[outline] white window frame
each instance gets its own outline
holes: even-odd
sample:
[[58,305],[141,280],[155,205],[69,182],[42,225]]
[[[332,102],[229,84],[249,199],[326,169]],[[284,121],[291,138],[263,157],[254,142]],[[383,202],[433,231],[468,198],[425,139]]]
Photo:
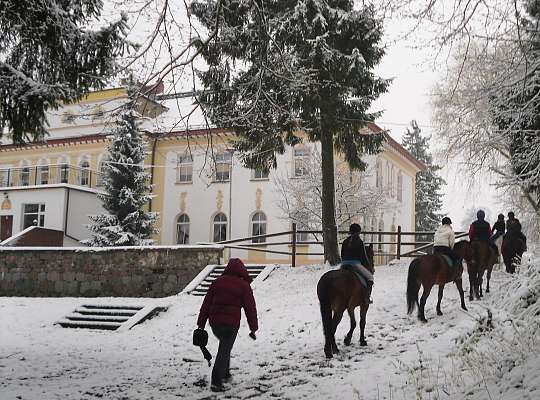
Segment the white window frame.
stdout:
[[[190,218],[186,213],[182,213],[177,217],[176,222],[176,244],[189,244],[190,228]],[[181,241],[180,235],[181,231],[184,235]],[[185,217],[182,221],[180,220]]]
[[[78,167],[79,167],[78,174],[78,181],[80,186],[85,186],[89,187],[91,182],[90,181],[91,176],[90,171],[91,173],[90,166],[90,162],[89,160],[85,158],[80,161]],[[87,166],[83,166],[83,165],[87,164]]]
[[[256,211],[252,216],[250,220],[251,222],[251,232],[252,236],[265,235],[267,234],[267,218],[265,213],[261,211]],[[267,238],[253,238],[251,243],[265,243]]]
[[268,180],[269,178],[269,172],[265,172],[259,169],[253,169],[252,176],[252,180]]
[[[33,221],[37,220],[37,226],[43,227],[45,220],[45,211],[46,213],[45,203],[24,203],[22,206],[22,229],[25,229],[29,227],[34,225]],[[25,217],[28,215],[34,215],[37,217],[32,220],[32,225],[25,225]],[[27,206],[37,206],[37,212],[27,212],[26,209]]]
[[227,151],[220,153],[215,154],[215,165],[214,182],[229,182],[231,177],[232,171],[232,152]]
[[39,179],[39,184],[42,185],[46,185],[46,184],[50,183],[50,169],[48,165],[41,165],[38,167]]
[[298,178],[303,177],[309,174],[309,166],[310,162],[311,154],[309,147],[305,146],[297,146],[293,148],[293,176]]
[[[227,240],[227,236],[228,222],[227,216],[224,213],[220,212],[216,214],[215,214],[212,219],[212,241],[214,242],[218,242],[222,241]],[[216,228],[218,228],[219,226],[219,229],[225,229],[221,232],[224,232],[224,237],[217,238],[220,240],[216,240],[216,232],[217,234]],[[217,222],[216,218],[223,216],[225,218],[218,221]]]
[[192,154],[186,153],[183,155],[178,155],[177,161],[176,178],[176,183],[192,183],[193,177],[193,159]]

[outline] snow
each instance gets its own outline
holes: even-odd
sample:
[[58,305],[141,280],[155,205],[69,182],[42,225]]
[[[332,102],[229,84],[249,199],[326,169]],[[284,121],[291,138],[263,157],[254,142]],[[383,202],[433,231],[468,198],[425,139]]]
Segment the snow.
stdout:
[[[499,270],[493,271],[491,292],[481,301],[467,302],[468,312],[460,310],[458,293],[453,285],[447,285],[442,304],[443,317],[435,314],[436,290],[432,291],[426,306],[427,324],[422,324],[413,316],[406,316],[405,293],[407,261],[377,268],[373,304],[368,312],[366,330],[368,347],[359,347],[357,328],[351,347],[344,346],[342,341],[348,328],[348,317],[344,317],[336,336],[341,353],[331,360],[324,359],[322,330],[315,288],[319,277],[330,268],[324,266],[278,267],[255,289],[260,326],[257,341],[252,341],[244,318],[233,352],[231,363],[233,378],[232,388],[225,394],[225,398],[334,399],[487,399],[486,387],[493,399],[536,399],[540,388],[538,347],[526,347],[537,343],[533,322],[540,285],[540,258],[528,257],[518,275],[511,276]],[[213,398],[208,386],[210,371],[199,350],[190,343],[202,298],[181,294],[164,299],[0,298],[0,312],[3,316],[0,337],[0,391],[2,399],[96,399],[194,399]],[[52,324],[86,302],[128,305],[157,304],[169,306],[168,311],[126,332],[63,329]],[[514,315],[521,315],[517,330],[533,329],[529,334],[514,340],[512,325],[506,321]],[[493,312],[493,330],[485,330],[488,306]],[[218,343],[210,333],[209,349],[215,357]],[[498,379],[490,379],[490,370],[504,371]],[[493,352],[502,348],[505,339],[512,344],[507,351]],[[473,378],[480,376],[486,372],[485,380],[476,385]]]

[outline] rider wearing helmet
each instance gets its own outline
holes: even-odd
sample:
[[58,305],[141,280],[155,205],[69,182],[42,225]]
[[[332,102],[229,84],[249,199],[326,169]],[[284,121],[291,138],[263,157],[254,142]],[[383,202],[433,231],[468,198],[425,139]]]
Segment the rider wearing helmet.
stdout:
[[452,222],[449,217],[444,217],[441,222],[443,223],[439,226],[435,232],[434,239],[434,244],[433,251],[435,255],[437,253],[447,255],[452,261],[454,266],[462,266],[461,258],[453,251],[455,240],[455,234],[451,226]]
[[354,272],[363,277],[367,287],[367,296],[370,303],[372,302],[370,297],[374,280],[373,275],[368,269],[371,269],[364,244],[360,236],[361,228],[359,224],[354,223],[350,225],[349,231],[349,235],[342,244],[341,252],[342,266],[350,266],[354,268]]
[[520,222],[515,216],[513,212],[509,212],[508,215],[507,227],[507,231],[506,235],[511,236],[513,236],[521,239],[524,243],[526,249],[526,238],[524,234],[522,232],[522,227]]
[[486,242],[495,252],[498,256],[498,248],[491,240],[492,233],[490,225],[485,219],[485,213],[482,209],[477,212],[477,220],[473,222],[470,226],[469,231],[469,237],[471,242],[476,241]]

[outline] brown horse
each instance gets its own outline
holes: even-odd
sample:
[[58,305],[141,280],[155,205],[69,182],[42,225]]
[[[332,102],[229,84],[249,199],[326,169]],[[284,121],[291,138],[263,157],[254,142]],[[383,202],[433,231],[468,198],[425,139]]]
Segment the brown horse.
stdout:
[[492,271],[494,265],[497,261],[497,256],[495,250],[487,242],[479,241],[473,241],[470,245],[472,256],[471,260],[467,262],[467,269],[469,277],[470,289],[469,300],[473,301],[473,293],[478,301],[483,296],[482,285],[484,272],[487,271],[487,282],[486,293],[489,293],[489,285]]
[[[344,268],[325,272],[319,280],[317,287],[317,295],[319,300],[325,339],[324,351],[327,358],[332,358],[334,353],[340,353],[335,340],[335,332],[342,318],[344,311],[347,310],[350,318],[350,329],[346,336],[344,341],[345,345],[350,345],[352,337],[356,324],[354,312],[355,308],[360,306],[360,346],[367,346],[364,333],[366,321],[366,316],[369,306],[369,302],[366,289],[359,281],[353,272]],[[369,270],[374,274],[374,265],[373,260],[374,256],[373,245],[366,246],[366,251],[370,265]]]
[[[440,254],[432,254],[422,256],[413,260],[409,266],[407,282],[407,312],[411,315],[416,305],[418,308],[418,317],[420,321],[427,322],[424,311],[426,301],[434,284],[439,286],[437,308],[437,315],[443,315],[440,306],[443,295],[445,284],[451,282],[455,283],[460,295],[461,303],[461,307],[466,310],[462,280],[463,267],[450,267],[445,259]],[[467,261],[470,260],[471,254],[468,241],[460,241],[454,245],[454,250],[459,256]],[[423,288],[423,292],[419,302],[418,300],[418,293],[421,285]]]
[[521,238],[508,234],[504,236],[503,242],[501,248],[501,252],[507,273],[514,273],[516,264],[520,264],[522,255],[525,251],[525,243]]

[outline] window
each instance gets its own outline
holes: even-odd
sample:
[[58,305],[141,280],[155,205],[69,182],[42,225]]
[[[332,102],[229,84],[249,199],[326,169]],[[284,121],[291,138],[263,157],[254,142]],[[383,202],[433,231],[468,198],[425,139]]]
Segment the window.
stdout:
[[0,171],[0,186],[5,187],[9,186],[8,178],[9,178],[10,173],[9,169],[3,169],[1,170]]
[[376,167],[376,186],[377,188],[381,188],[382,186],[382,164],[380,160],[377,160]]
[[193,164],[193,160],[191,154],[185,154],[182,156],[178,155],[177,168],[177,183],[192,182]]
[[213,222],[213,241],[216,242],[225,241],[227,238],[227,218],[224,213],[219,213],[214,216]]
[[301,177],[307,175],[309,171],[309,167],[310,153],[308,148],[304,147],[294,148],[294,177]]
[[45,212],[45,204],[41,203],[37,204],[23,204],[23,230],[33,225],[42,227],[44,226]]
[[258,169],[254,169],[256,170],[253,170],[253,179],[256,180],[264,180],[268,179],[269,175],[269,173]]
[[20,185],[23,186],[27,186],[29,185],[30,177],[30,169],[27,165],[23,165],[23,166],[20,173]]
[[397,177],[397,199],[398,201],[402,201],[403,197],[403,176],[401,171],[399,171]]
[[232,161],[232,152],[226,152],[224,153],[216,154],[215,159],[216,168],[215,179],[216,182],[225,182],[230,180],[231,169]]
[[40,166],[39,169],[39,183],[43,185],[48,184],[49,180],[49,166]]
[[62,163],[59,170],[60,172],[59,179],[60,177],[60,183],[68,183],[69,177],[69,167],[67,163]]
[[[262,212],[256,212],[252,217],[251,221],[252,223],[252,236],[265,235],[267,231],[267,220],[265,214]],[[262,243],[266,242],[266,238],[253,238],[251,243]]]
[[104,180],[105,176],[105,168],[107,165],[108,160],[107,156],[103,156],[99,164],[98,171],[98,173],[96,177],[96,186],[100,187],[104,186],[105,182]]
[[393,165],[391,166],[390,185],[391,193],[391,197],[394,197],[396,193],[395,183],[395,169]]
[[79,184],[82,186],[89,186],[90,182],[90,165],[88,161],[87,160],[83,160],[79,165]]
[[182,214],[177,218],[176,231],[176,244],[189,244],[189,236],[190,220],[187,214]]

